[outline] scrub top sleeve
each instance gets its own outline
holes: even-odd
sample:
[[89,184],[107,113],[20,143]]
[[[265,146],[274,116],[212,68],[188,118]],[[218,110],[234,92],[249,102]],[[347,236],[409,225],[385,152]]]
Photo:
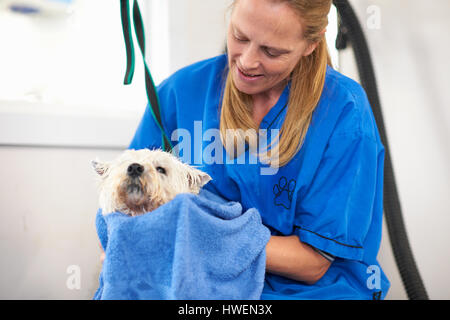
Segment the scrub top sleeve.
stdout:
[[[150,106],[147,104],[144,114],[129,146],[129,149],[133,149],[137,150],[146,148],[151,149],[157,149],[162,148],[162,133],[153,116]],[[160,104],[161,116],[164,129],[170,140],[172,131],[176,127],[175,104],[175,100],[173,92],[171,88],[169,80],[166,80],[157,87],[158,96]]]
[[314,178],[307,190],[298,194],[297,207],[295,218],[295,234],[299,236],[300,240],[318,249],[337,257],[362,261],[364,254],[364,242],[372,221],[373,209],[377,200],[376,193],[381,191],[379,181],[382,177],[384,150],[374,138],[368,135],[360,133],[334,135],[330,140]]

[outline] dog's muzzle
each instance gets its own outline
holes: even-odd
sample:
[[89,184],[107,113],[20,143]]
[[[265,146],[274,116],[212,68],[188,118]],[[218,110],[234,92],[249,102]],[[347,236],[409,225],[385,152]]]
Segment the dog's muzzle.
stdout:
[[127,170],[127,175],[133,178],[137,178],[141,176],[142,175],[144,171],[144,167],[141,165],[137,163],[134,163],[129,166]]
[[127,174],[130,179],[128,181],[126,188],[127,193],[130,194],[135,194],[135,195],[144,193],[143,192],[143,191],[141,183],[139,179],[144,172],[144,167],[141,165],[137,163],[132,163],[127,169]]
[[129,183],[126,188],[128,194],[142,194],[143,192],[143,190],[141,184],[138,182],[133,181]]

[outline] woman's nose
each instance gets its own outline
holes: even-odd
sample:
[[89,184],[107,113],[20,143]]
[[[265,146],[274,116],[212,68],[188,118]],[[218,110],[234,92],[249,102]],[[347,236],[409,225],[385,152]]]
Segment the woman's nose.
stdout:
[[244,69],[243,71],[255,69],[259,66],[259,61],[257,51],[254,47],[250,45],[246,48],[243,51],[240,58],[240,63],[241,67]]

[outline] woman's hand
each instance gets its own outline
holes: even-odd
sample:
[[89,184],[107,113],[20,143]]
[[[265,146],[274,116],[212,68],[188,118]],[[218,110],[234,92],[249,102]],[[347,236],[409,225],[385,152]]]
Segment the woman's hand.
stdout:
[[266,268],[268,272],[306,283],[311,285],[317,282],[326,272],[332,263],[326,259],[307,244],[301,242],[297,236],[293,235],[294,236],[272,236],[269,241],[266,247]]

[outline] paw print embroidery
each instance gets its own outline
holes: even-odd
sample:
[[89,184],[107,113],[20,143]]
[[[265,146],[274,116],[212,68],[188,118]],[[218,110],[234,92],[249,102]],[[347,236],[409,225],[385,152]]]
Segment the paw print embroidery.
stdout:
[[274,197],[274,204],[277,206],[282,206],[287,209],[289,210],[291,207],[292,200],[294,191],[296,186],[296,180],[292,179],[288,182],[286,177],[281,177],[278,183],[274,185],[273,189]]

